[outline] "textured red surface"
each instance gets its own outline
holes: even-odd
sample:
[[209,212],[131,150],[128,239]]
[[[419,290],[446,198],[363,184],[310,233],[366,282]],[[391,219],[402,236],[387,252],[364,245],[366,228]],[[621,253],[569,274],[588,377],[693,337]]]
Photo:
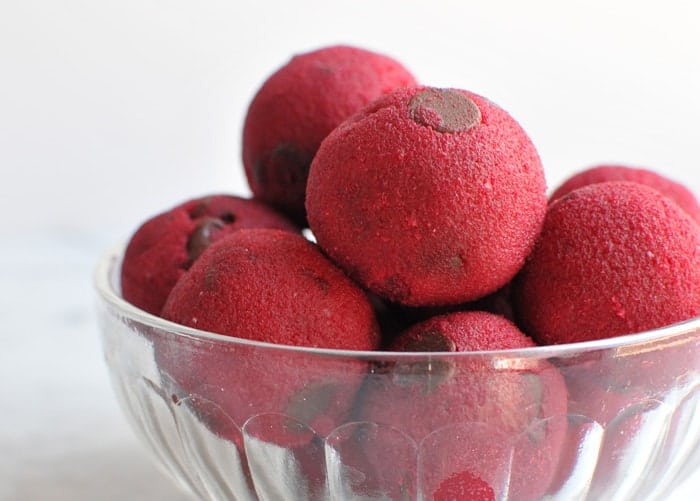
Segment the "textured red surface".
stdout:
[[695,221],[700,222],[700,206],[692,192],[681,184],[671,180],[651,170],[621,165],[601,165],[581,171],[568,179],[552,193],[550,200],[554,201],[577,188],[591,184],[608,181],[627,181],[640,183],[652,187],[673,200],[692,217]]
[[540,159],[528,136],[510,115],[484,98],[468,92],[416,87],[400,89],[380,99],[335,129],[323,142],[311,166],[307,189],[307,207],[309,224],[322,248],[355,279],[380,296],[411,306],[453,304],[473,300],[493,292],[508,282],[522,265],[541,227],[546,208],[546,186]]
[[218,194],[187,201],[144,222],[131,237],[124,256],[121,272],[122,296],[132,304],[155,315],[159,315],[168,294],[177,281],[188,268],[207,244],[239,229],[261,227],[283,229],[298,232],[298,228],[282,216],[261,203],[231,195]]
[[695,317],[700,314],[700,227],[674,203],[653,189],[637,183],[625,182],[605,182],[586,186],[571,192],[550,205],[541,235],[531,256],[514,285],[513,300],[521,328],[543,344],[568,343],[609,337],[652,329]]
[[[547,418],[566,415],[567,409],[567,394],[563,378],[555,368],[546,363],[531,367],[510,367],[496,368],[484,360],[458,360],[442,359],[437,354],[429,362],[425,360],[401,362],[390,368],[393,377],[368,378],[358,400],[357,419],[390,424],[400,430],[410,430],[411,436],[418,442],[438,430],[469,423],[484,426],[480,436],[472,436],[462,442],[456,438],[448,456],[458,463],[462,457],[482,456],[490,461],[498,456],[494,450],[514,446],[511,487],[516,499],[537,499],[545,492],[554,473],[565,432],[563,421],[544,422]],[[493,350],[532,347],[534,342],[509,321],[499,315],[483,312],[457,312],[427,320],[408,329],[394,343],[395,351],[460,351]],[[506,471],[511,466],[495,462],[492,467]],[[496,439],[487,437],[494,429],[504,435]],[[447,349],[444,337],[453,343]]]
[[[456,312],[434,317],[421,322],[408,329],[398,337],[390,347],[391,351],[455,351],[459,352],[513,349],[535,346],[534,341],[517,328],[512,322],[499,315],[481,311],[470,311],[468,312]],[[453,345],[450,349],[444,350],[427,349],[421,350],[415,348],[423,346],[436,346],[440,341],[430,342],[437,337],[449,339]]]
[[268,78],[259,90],[249,106],[243,130],[243,162],[250,187],[255,196],[277,207],[301,223],[305,220],[304,195],[309,166],[321,141],[342,121],[375,99],[397,87],[415,84],[415,79],[400,63],[389,57],[362,49],[345,46],[334,46],[295,56],[289,62]]
[[364,292],[323,256],[316,246],[297,234],[278,230],[259,229],[236,232],[210,246],[175,286],[168,298],[162,312],[162,317],[184,325],[226,335],[253,340],[289,345],[357,350],[370,350],[378,348],[379,334],[372,308]]
[[452,501],[459,500],[482,501],[491,501],[496,499],[493,489],[486,482],[467,471],[454,475],[443,481],[433,495],[433,501]]

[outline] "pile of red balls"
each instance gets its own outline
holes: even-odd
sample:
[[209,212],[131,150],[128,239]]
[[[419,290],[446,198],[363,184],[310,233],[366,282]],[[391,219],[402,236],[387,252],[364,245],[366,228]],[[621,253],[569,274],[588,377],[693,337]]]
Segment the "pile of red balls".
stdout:
[[[185,325],[232,336],[282,344],[357,350],[455,351],[493,349],[582,341],[652,329],[700,315],[700,208],[690,191],[652,171],[624,166],[602,166],[586,170],[567,181],[547,199],[545,175],[536,149],[524,130],[506,111],[487,99],[465,90],[420,86],[408,70],[393,58],[353,47],[334,46],[296,56],[267,79],[250,104],[243,131],[243,162],[253,198],[217,194],[188,201],[146,221],[132,236],[124,257],[121,279],[124,299],[148,312]],[[517,327],[484,339],[479,335],[504,316]],[[425,321],[430,335],[404,340],[403,332],[418,332]],[[482,310],[491,315],[467,316],[460,312]],[[434,329],[436,315],[447,328]],[[314,238],[306,238],[301,230],[308,227]],[[452,331],[473,334],[454,337]]]
[[[549,196],[540,155],[524,130],[507,112],[486,98],[468,91],[421,86],[400,63],[384,55],[339,45],[296,56],[266,80],[249,106],[243,133],[243,163],[253,198],[216,194],[187,201],[146,221],[132,236],[124,255],[121,271],[122,296],[136,307],[179,324],[234,337],[287,345],[352,350],[451,352],[515,349],[591,340],[657,328],[700,316],[700,207],[688,189],[650,170],[607,164],[577,173]],[[429,389],[422,380],[396,371],[390,385],[383,378],[362,380],[364,371],[349,372],[344,381],[329,383],[320,375],[301,377],[308,368],[291,353],[278,363],[301,368],[280,382],[255,361],[227,365],[227,352],[188,362],[169,355],[167,342],[155,351],[162,368],[188,393],[227,387],[215,396],[238,427],[256,412],[281,412],[303,421],[323,437],[350,416],[358,421],[392,424],[418,442],[447,423],[487,422],[511,440],[533,423],[567,415],[567,386],[557,369],[546,363],[526,374],[466,370],[458,374],[432,366]],[[513,456],[511,490],[518,499],[538,499],[552,480],[566,432],[561,420],[551,419],[543,432],[529,437]],[[452,499],[468,492],[491,500],[493,493],[484,478],[465,465],[463,474],[440,481],[434,499]],[[488,471],[489,459],[500,442],[489,435],[478,448]],[[468,449],[456,442],[450,457],[466,462],[465,450],[476,450],[476,436]],[[223,422],[211,420],[206,424],[216,433],[234,441]],[[383,465],[382,476],[400,475]],[[397,492],[404,492],[404,480],[397,478]]]

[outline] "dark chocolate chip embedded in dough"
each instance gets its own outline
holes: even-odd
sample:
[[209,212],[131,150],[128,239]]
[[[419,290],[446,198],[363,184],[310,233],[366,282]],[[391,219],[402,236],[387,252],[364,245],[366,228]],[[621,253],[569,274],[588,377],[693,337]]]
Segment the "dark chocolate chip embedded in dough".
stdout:
[[194,262],[201,254],[212,242],[212,238],[214,234],[224,227],[225,223],[220,218],[206,217],[199,221],[196,225],[187,242],[187,252],[190,263]]
[[413,336],[400,346],[402,351],[417,352],[452,352],[456,351],[456,346],[453,340],[437,330],[429,330]]
[[[446,360],[431,359],[426,361],[411,361],[397,363],[393,369],[393,383],[400,385],[410,385],[418,383],[424,385],[426,393],[432,391],[451,376],[454,370],[453,364]],[[428,330],[417,336],[413,336],[407,341],[401,345],[401,351],[408,352],[456,352],[456,345],[454,341],[437,330]]]
[[409,102],[409,111],[411,119],[422,125],[430,127],[439,132],[446,133],[452,133],[465,131],[481,122],[481,113],[477,105],[467,96],[454,90],[429,88],[419,92],[413,96]]

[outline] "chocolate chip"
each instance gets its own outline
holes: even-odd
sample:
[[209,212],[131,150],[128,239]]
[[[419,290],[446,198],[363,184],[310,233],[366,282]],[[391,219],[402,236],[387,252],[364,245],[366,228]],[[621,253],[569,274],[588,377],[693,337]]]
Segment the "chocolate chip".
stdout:
[[[411,361],[403,363],[397,363],[393,369],[393,380],[395,384],[403,385],[424,384],[426,393],[432,391],[451,376],[454,370],[453,364],[448,360],[430,359],[423,361]],[[453,352],[457,350],[454,341],[438,330],[427,330],[413,335],[401,345],[400,350],[406,352]]]
[[453,340],[438,330],[426,330],[413,335],[404,343],[400,346],[402,351],[417,352],[452,352],[456,351],[456,346]]
[[235,222],[236,220],[236,216],[232,212],[228,211],[219,216],[220,219],[226,224],[231,224]]
[[449,361],[430,358],[424,361],[399,362],[393,367],[392,376],[392,382],[398,386],[408,386],[421,385],[423,393],[427,394],[432,392],[439,386],[450,378],[454,372],[454,364]]
[[265,159],[262,158],[255,162],[252,174],[256,183],[263,187],[267,187],[279,185],[287,187],[295,186],[300,187],[305,187],[308,176],[309,167],[313,158],[313,153],[301,149],[295,145],[290,143],[280,143],[275,148],[270,151],[269,156]]
[[408,284],[398,275],[391,275],[382,282],[375,282],[369,287],[381,296],[396,302],[401,302],[407,300],[411,295],[411,290]]
[[196,225],[187,242],[187,252],[190,264],[194,262],[201,254],[213,241],[213,237],[220,229],[224,227],[225,223],[218,218],[206,217],[199,221]]
[[441,133],[452,133],[465,131],[481,122],[481,113],[477,105],[467,96],[454,90],[446,89],[429,88],[419,92],[412,97],[409,103],[409,111],[411,119],[422,125],[430,127]]

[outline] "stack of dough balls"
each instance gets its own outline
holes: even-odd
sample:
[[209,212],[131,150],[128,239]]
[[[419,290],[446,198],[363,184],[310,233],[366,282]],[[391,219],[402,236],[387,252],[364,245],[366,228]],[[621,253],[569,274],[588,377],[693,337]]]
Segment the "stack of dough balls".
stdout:
[[[243,164],[253,198],[217,194],[186,201],[146,221],[133,235],[121,264],[123,298],[151,313],[186,326],[265,343],[346,350],[444,352],[526,349],[539,345],[581,342],[658,328],[700,316],[700,208],[688,189],[650,170],[619,165],[602,165],[574,175],[548,198],[543,164],[533,143],[519,123],[499,105],[469,90],[422,85],[400,62],[381,54],[349,46],[334,46],[297,55],[266,79],[250,104],[243,128]],[[408,377],[363,379],[367,366],[348,373],[339,390],[315,398],[314,413],[297,415],[321,435],[352,419],[382,422],[411,431],[413,440],[420,441],[434,430],[462,421],[483,421],[511,441],[534,423],[567,414],[567,388],[559,371],[548,364],[497,376],[482,366],[466,373],[448,365],[407,365]],[[249,397],[255,412],[289,412],[291,401],[307,400],[309,388],[324,381],[317,373],[313,383],[292,376],[280,384],[251,365],[249,377],[240,377],[222,354],[214,359],[173,363],[160,351],[161,368],[186,391],[196,392],[207,386],[228,388],[230,395],[252,395],[250,385],[260,384],[270,395]],[[512,467],[516,474],[511,489],[522,499],[538,499],[551,482],[565,433],[555,418],[536,438],[515,451]],[[485,474],[466,467],[440,484],[436,492],[491,492]],[[239,401],[225,410],[241,427],[246,418]],[[448,451],[455,465],[468,464],[464,447]],[[473,443],[495,442],[487,435]],[[458,399],[466,404],[456,409],[450,405]],[[404,480],[397,479],[397,493],[402,492]],[[484,448],[486,465],[491,445]],[[387,464],[387,479],[395,474]]]

